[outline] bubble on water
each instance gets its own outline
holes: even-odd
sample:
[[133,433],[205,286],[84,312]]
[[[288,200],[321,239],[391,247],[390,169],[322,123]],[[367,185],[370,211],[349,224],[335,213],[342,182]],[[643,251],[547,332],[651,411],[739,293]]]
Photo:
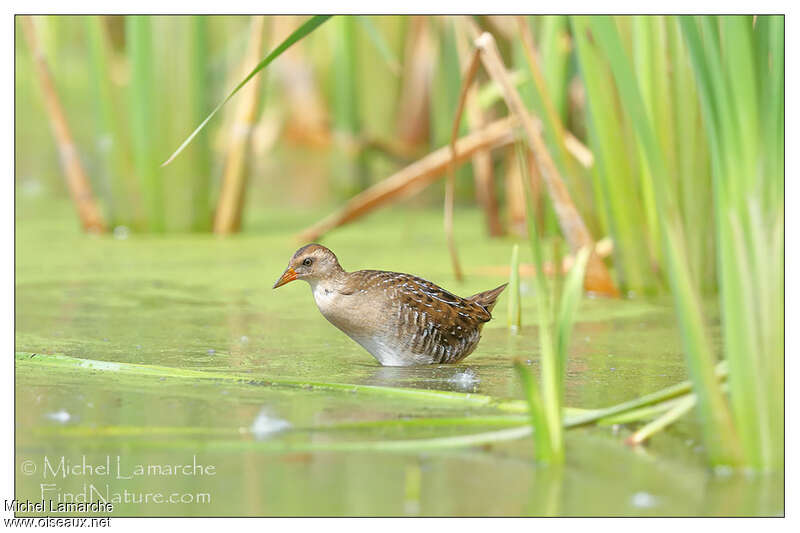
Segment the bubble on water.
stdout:
[[729,466],[725,465],[719,465],[714,468],[714,475],[722,477],[730,477],[734,472],[733,468]]
[[287,421],[273,416],[267,408],[262,408],[254,420],[249,430],[257,440],[262,440],[267,439],[274,435],[290,428],[291,424]]
[[649,508],[655,506],[657,503],[657,498],[651,494],[647,492],[642,491],[636,493],[632,496],[631,501],[632,505],[638,508]]
[[72,417],[66,410],[62,409],[58,411],[46,414],[45,417],[51,420],[59,423],[64,424],[70,421]]
[[468,387],[477,384],[480,380],[476,374],[475,371],[470,368],[468,368],[463,371],[457,372],[450,377],[448,381],[460,387]]
[[128,227],[123,225],[120,225],[113,228],[113,237],[118,240],[124,240],[129,237],[130,231]]

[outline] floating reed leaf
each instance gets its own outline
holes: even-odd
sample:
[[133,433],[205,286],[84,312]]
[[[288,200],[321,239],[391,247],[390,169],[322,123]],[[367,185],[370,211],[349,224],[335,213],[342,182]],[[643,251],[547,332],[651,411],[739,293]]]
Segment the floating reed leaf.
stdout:
[[15,364],[36,365],[131,374],[143,376],[185,379],[213,380],[234,383],[295,388],[324,391],[358,393],[380,396],[416,399],[427,402],[435,401],[458,404],[490,407],[509,412],[524,413],[526,409],[524,402],[494,398],[486,395],[445,391],[387,387],[340,383],[321,382],[288,378],[277,378],[269,376],[239,375],[227,373],[150,365],[103,361],[84,359],[57,354],[38,354],[23,352],[15,352]]
[[661,431],[694,408],[697,402],[697,396],[693,394],[680,399],[673,404],[669,410],[651,422],[647,424],[638,430],[632,435],[626,439],[626,443],[633,445],[639,445],[659,431]]

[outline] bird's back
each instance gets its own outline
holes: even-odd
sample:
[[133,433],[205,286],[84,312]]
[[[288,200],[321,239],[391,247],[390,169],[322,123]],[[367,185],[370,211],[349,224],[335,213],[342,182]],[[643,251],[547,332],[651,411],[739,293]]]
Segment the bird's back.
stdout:
[[465,298],[451,293],[431,282],[410,274],[373,270],[361,270],[347,275],[346,283],[337,290],[348,304],[354,323],[350,326],[331,321],[365,348],[384,365],[401,366],[415,364],[452,363],[460,361],[471,353],[479,343],[482,326],[491,319],[491,312],[497,297],[506,285]]

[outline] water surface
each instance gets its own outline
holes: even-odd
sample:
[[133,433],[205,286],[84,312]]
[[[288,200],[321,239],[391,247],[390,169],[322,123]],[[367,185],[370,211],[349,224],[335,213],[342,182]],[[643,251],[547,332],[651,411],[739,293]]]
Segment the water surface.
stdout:
[[[428,438],[492,431],[497,427],[382,427],[324,430],[330,424],[426,417],[466,417],[503,414],[492,408],[370,395],[263,385],[272,378],[478,393],[506,399],[522,398],[509,359],[519,356],[538,367],[535,303],[528,281],[524,283],[523,330],[512,337],[506,327],[506,301],[502,297],[475,353],[459,365],[387,369],[323,319],[316,309],[307,285],[298,281],[273,292],[271,286],[298,245],[290,236],[323,213],[298,211],[253,212],[249,233],[225,240],[205,235],[90,237],[79,234],[69,205],[39,197],[19,203],[16,234],[16,350],[102,361],[152,365],[254,377],[250,383],[131,375],[77,368],[56,368],[23,361],[16,366],[17,464],[30,460],[36,469],[27,476],[19,466],[16,479],[17,497],[31,500],[96,490],[131,497],[114,508],[118,516],[239,515],[774,515],[783,513],[783,478],[712,474],[705,468],[696,426],[690,418],[658,436],[644,449],[632,450],[621,443],[630,428],[588,428],[568,431],[567,465],[561,470],[534,466],[531,439],[464,449],[397,453],[358,451],[274,453],[264,443],[318,443]],[[614,301],[584,299],[570,349],[566,394],[569,407],[604,407],[679,382],[687,377],[673,314],[667,303],[636,300]],[[441,214],[396,207],[333,233],[323,242],[335,251],[345,269],[376,268],[414,273],[465,296],[505,282],[488,267],[507,264],[512,241],[483,239],[480,213],[457,212],[459,247],[468,277],[462,285],[453,280],[441,230]],[[164,474],[168,465],[213,466],[214,474]],[[78,473],[53,477],[43,463],[52,465],[62,459]],[[155,503],[154,494],[179,495],[176,503]],[[133,476],[138,464],[147,473]]]

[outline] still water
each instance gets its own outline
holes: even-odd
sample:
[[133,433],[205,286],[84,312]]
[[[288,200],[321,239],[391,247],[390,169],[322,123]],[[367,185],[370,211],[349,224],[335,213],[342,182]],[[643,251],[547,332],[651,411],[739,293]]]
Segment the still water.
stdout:
[[[306,284],[296,282],[274,291],[270,288],[298,244],[290,235],[319,218],[320,212],[287,211],[254,212],[246,234],[223,240],[208,236],[140,236],[118,232],[118,238],[81,236],[68,205],[41,198],[24,200],[18,208],[16,232],[16,352],[16,410],[17,498],[62,500],[102,495],[115,502],[113,516],[422,515],[779,515],[783,513],[783,477],[708,472],[694,420],[682,421],[640,450],[622,444],[631,427],[578,428],[567,432],[567,464],[560,469],[538,467],[531,462],[531,438],[463,448],[392,451],[347,448],[347,444],[450,437],[502,430],[491,418],[509,414],[494,406],[303,386],[302,381],[435,390],[519,400],[522,395],[509,360],[518,356],[538,366],[535,304],[528,279],[523,286],[523,330],[516,337],[507,331],[506,301],[502,297],[475,353],[459,365],[387,369],[320,317]],[[580,408],[604,407],[687,379],[673,313],[666,302],[583,300],[571,345],[566,388],[567,406]],[[375,268],[415,273],[465,296],[503,283],[500,268],[508,263],[512,241],[483,239],[479,212],[457,212],[458,240],[468,279],[460,285],[452,277],[438,213],[398,207],[333,233],[325,241],[346,269]],[[47,365],[31,353],[60,355],[81,360],[167,367],[170,372],[122,371],[101,363]],[[478,421],[438,426],[391,423],[434,416]],[[196,372],[236,377],[232,379],[205,379]],[[269,383],[294,380],[292,387]]]

